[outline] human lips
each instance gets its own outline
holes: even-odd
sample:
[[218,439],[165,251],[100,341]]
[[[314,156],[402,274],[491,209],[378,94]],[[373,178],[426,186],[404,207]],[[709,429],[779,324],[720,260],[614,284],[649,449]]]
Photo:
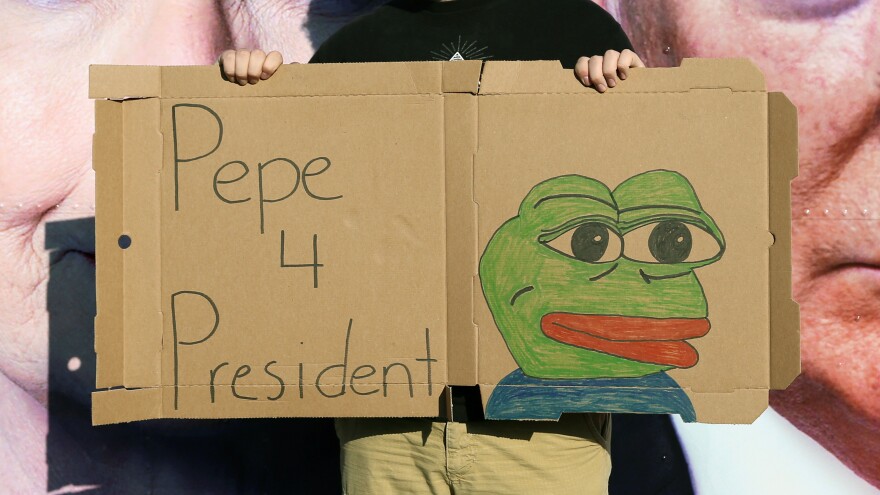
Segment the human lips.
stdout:
[[806,235],[815,240],[815,225],[799,225],[801,232],[795,231],[799,235],[793,248],[800,254],[798,261],[811,271],[814,277],[830,276],[829,283],[850,281],[861,287],[866,282],[870,287],[880,290],[880,232],[876,231],[877,222],[855,220],[851,221],[822,222],[821,226],[825,237],[811,244],[801,238]]
[[831,270],[843,273],[850,273],[860,275],[876,277],[880,277],[880,264],[870,263],[872,262],[853,261],[837,264]]
[[540,320],[543,333],[552,339],[567,344],[586,349],[593,350],[641,362],[685,368],[693,367],[698,362],[698,354],[695,348],[684,340],[705,336],[711,327],[708,318],[653,318],[610,315],[592,315],[554,312],[546,315]]

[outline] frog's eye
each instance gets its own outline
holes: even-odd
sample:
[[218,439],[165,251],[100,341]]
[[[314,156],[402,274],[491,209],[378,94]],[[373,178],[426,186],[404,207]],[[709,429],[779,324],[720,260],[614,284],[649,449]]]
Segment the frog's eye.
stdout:
[[613,261],[621,255],[622,247],[622,241],[618,234],[601,223],[595,222],[587,222],[572,228],[553,239],[544,243],[550,248],[572,258],[589,263],[599,263]]
[[626,234],[626,256],[631,259],[639,261],[669,264],[687,262],[697,262],[706,260],[715,256],[720,252],[721,246],[713,236],[704,230],[691,224],[674,220],[668,220],[662,222],[646,225]]

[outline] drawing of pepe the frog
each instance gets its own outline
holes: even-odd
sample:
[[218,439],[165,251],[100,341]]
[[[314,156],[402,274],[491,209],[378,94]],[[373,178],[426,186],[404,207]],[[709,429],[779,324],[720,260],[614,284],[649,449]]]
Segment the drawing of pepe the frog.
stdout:
[[691,183],[682,175],[670,170],[652,170],[627,179],[612,191],[597,179],[576,175],[559,176],[537,184],[525,197],[516,216],[504,223],[493,235],[480,259],[479,272],[483,292],[496,324],[519,368],[502,379],[490,394],[485,415],[492,419],[557,419],[562,412],[620,412],[679,413],[686,422],[697,419],[688,395],[664,371],[695,366],[700,356],[688,340],[705,336],[710,328],[707,298],[694,270],[720,260],[725,250],[724,237],[713,219],[704,210]]

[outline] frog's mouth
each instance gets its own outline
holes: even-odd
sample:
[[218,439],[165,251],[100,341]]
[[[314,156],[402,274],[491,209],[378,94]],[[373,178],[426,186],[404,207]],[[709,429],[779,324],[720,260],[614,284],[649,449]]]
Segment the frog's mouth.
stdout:
[[541,328],[544,334],[554,340],[567,344],[641,362],[685,368],[693,367],[699,359],[696,349],[684,340],[704,336],[710,330],[710,321],[706,318],[653,318],[610,315],[599,315],[564,313],[547,313],[541,320]]

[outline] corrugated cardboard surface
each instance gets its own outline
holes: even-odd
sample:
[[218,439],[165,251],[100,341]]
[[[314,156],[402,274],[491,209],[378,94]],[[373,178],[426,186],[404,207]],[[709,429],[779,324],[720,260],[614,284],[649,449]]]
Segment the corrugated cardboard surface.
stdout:
[[[699,422],[749,422],[766,407],[767,389],[785,387],[798,372],[797,309],[790,299],[789,182],[796,172],[795,111],[782,95],[767,95],[761,74],[745,60],[688,60],[681,68],[641,70],[606,95],[584,88],[555,62],[470,62],[284,66],[272,79],[244,88],[222,81],[215,67],[92,67],[91,95],[96,101],[95,167],[97,178],[98,313],[95,324],[99,390],[94,394],[93,419],[96,424],[164,417],[210,418],[284,416],[436,416],[444,414],[441,399],[446,385],[482,385],[485,402],[495,383],[517,368],[485,302],[477,272],[479,258],[493,232],[515,212],[533,185],[557,175],[578,174],[598,179],[612,189],[627,178],[650,169],[672,169],[687,176],[728,243],[722,260],[699,269],[712,323],[711,333],[692,342],[701,355],[697,367],[669,372],[692,400]],[[123,234],[132,240],[125,250],[117,243]]]
[[[711,332],[692,342],[701,357],[696,367],[668,372],[691,397],[701,421],[722,423],[737,414],[740,420],[756,418],[766,407],[766,390],[773,385],[785,387],[795,375],[787,373],[785,380],[771,384],[771,341],[785,341],[786,359],[796,356],[796,309],[785,286],[778,289],[786,298],[776,298],[779,310],[787,310],[786,323],[774,328],[779,336],[771,335],[770,263],[770,201],[768,99],[760,73],[748,63],[691,60],[680,69],[657,70],[657,84],[622,84],[621,91],[603,95],[580,92],[575,81],[562,78],[541,79],[548,72],[558,76],[560,72],[536,65],[486,66],[481,90],[489,94],[479,99],[479,147],[475,168],[475,195],[479,208],[478,244],[484,247],[498,226],[515,214],[522,199],[534,185],[551,177],[577,174],[601,180],[611,189],[633,175],[656,169],[674,170],[689,178],[703,206],[723,231],[728,248],[719,262],[696,271],[707,297]],[[486,304],[478,299],[476,318],[480,331],[479,383],[496,383],[517,366],[509,354],[484,352],[505,347]],[[788,215],[787,185],[795,171],[789,162],[775,170],[776,208]],[[750,389],[759,390],[764,402],[730,400],[726,408],[716,411],[698,403],[724,401],[724,395]],[[786,248],[789,232],[778,232],[782,248]],[[788,228],[784,221],[777,226]]]

